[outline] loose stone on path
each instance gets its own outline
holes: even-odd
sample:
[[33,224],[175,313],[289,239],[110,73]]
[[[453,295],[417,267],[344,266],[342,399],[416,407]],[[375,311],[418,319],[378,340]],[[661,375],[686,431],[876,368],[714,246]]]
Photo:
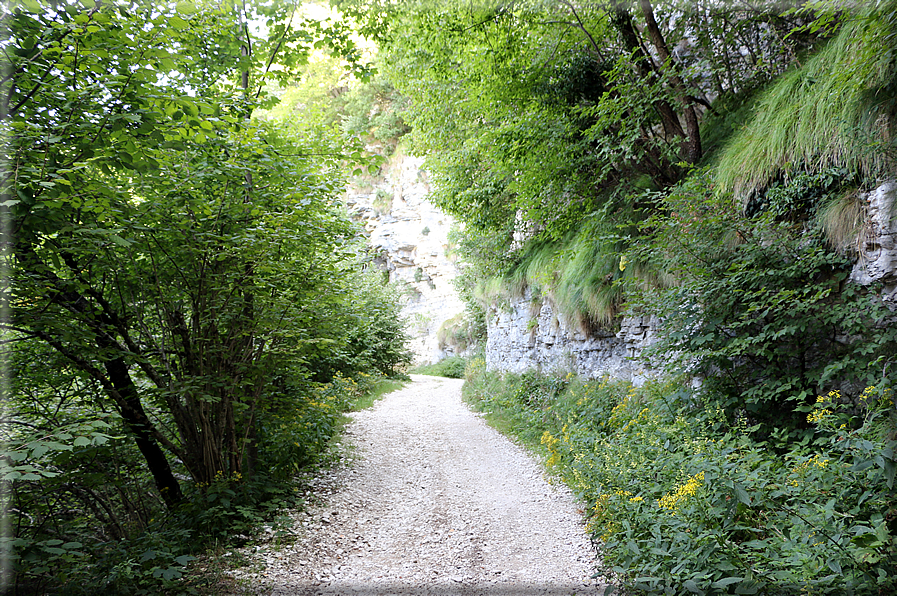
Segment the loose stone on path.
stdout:
[[605,584],[593,579],[595,554],[570,491],[545,481],[541,467],[520,448],[488,426],[460,400],[462,381],[413,375],[413,382],[379,401],[372,408],[354,414],[343,441],[355,446],[355,462],[323,474],[316,479],[324,505],[296,515],[296,542],[277,549],[261,549],[250,556],[265,569],[257,573],[237,573],[246,594],[321,596],[451,595],[502,596],[565,596],[603,593]]

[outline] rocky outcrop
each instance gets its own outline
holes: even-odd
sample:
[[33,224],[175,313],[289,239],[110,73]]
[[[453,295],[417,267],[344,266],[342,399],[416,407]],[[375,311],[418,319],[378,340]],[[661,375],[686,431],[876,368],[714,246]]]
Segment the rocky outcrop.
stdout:
[[[448,321],[457,320],[465,310],[452,282],[458,270],[448,254],[452,219],[427,201],[430,190],[422,158],[409,157],[396,152],[382,176],[372,179],[356,179],[349,189],[344,200],[354,218],[363,223],[371,245],[379,254],[375,261],[404,292],[404,311],[417,363],[435,362],[457,351],[439,344],[438,331]],[[525,295],[491,308],[488,319],[487,365],[490,369],[520,373],[532,369],[547,371],[571,371],[587,377],[610,376],[639,384],[651,376],[652,370],[640,357],[644,349],[654,342],[658,321],[653,316],[625,317],[617,331],[591,330],[587,333],[557,310],[549,298],[535,296],[528,289]],[[881,283],[885,300],[897,304],[897,182],[888,182],[865,195],[867,226],[859,244],[859,256],[850,278],[864,285]]]
[[352,217],[362,223],[377,256],[374,260],[380,268],[388,272],[390,280],[401,287],[404,301],[403,314],[407,319],[412,348],[418,363],[436,362],[443,356],[436,334],[443,323],[465,311],[452,282],[458,271],[447,254],[449,246],[448,236],[453,220],[426,200],[430,189],[422,158],[405,156],[399,148],[390,159],[382,175],[375,178],[357,178],[350,184],[344,199]]
[[[520,373],[533,369],[545,372],[569,371],[591,378],[607,376],[640,384],[652,376],[652,369],[641,357],[645,348],[654,343],[659,322],[655,317],[641,316],[623,318],[619,331],[595,330],[585,333],[578,324],[557,311],[547,298],[534,296],[530,289],[523,296],[512,299],[505,305],[490,307],[486,360],[488,369]],[[897,182],[892,181],[881,185],[865,195],[867,224],[858,246],[859,254],[851,275],[851,280],[864,285],[882,283],[882,297],[897,307]]]
[[652,317],[625,317],[618,331],[594,330],[587,334],[582,330],[577,322],[570,320],[556,309],[548,298],[535,296],[531,289],[527,289],[524,296],[510,300],[508,304],[492,307],[487,321],[488,337],[486,348],[486,363],[488,369],[519,373],[534,369],[546,372],[573,372],[582,376],[594,378],[608,376],[641,384],[652,375],[651,369],[639,357],[644,349],[655,341],[656,320]]
[[869,192],[865,197],[867,216],[867,225],[859,245],[859,256],[851,274],[851,279],[864,285],[875,283],[881,283],[883,287],[882,293],[885,300],[897,304],[897,209],[894,204],[897,199],[897,182],[890,181]]

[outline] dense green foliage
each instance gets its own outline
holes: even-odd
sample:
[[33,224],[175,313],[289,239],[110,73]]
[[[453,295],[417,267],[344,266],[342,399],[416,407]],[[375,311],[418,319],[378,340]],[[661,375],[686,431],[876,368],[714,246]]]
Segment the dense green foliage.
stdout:
[[[379,375],[391,375],[409,360],[395,294],[378,276],[362,274],[364,242],[336,201],[349,173],[374,175],[397,144],[427,157],[435,202],[462,222],[453,240],[464,266],[458,288],[471,305],[469,316],[443,327],[441,341],[460,347],[484,331],[488,308],[528,287],[589,331],[614,326],[625,309],[658,315],[664,323],[654,362],[701,383],[630,386],[565,378],[490,376],[476,358],[467,372],[471,398],[529,440],[541,440],[552,466],[586,499],[607,563],[627,585],[658,593],[887,593],[895,588],[895,412],[892,392],[897,333],[875,287],[858,287],[846,278],[866,220],[860,193],[894,168],[897,21],[894,0],[883,0],[850,12],[834,1],[793,8],[712,2],[337,0],[347,19],[316,23],[291,3],[30,1],[2,7],[3,77],[0,81],[0,126],[8,144],[0,168],[3,287],[3,357],[7,360],[1,497],[11,525],[2,542],[13,568],[1,576],[16,593],[141,593],[201,589],[183,578],[185,567],[205,544],[250,532],[295,498],[291,480],[298,470],[320,459],[344,412]],[[350,25],[380,45],[379,75],[365,62]],[[459,377],[464,360],[448,359],[438,373]]]
[[[63,364],[46,352],[29,354],[31,366],[60,366],[55,376],[59,396],[49,395],[45,386],[39,399],[29,403],[36,412],[26,410],[24,400],[16,400],[18,423],[33,425],[29,433],[13,426],[5,452],[7,459],[1,470],[9,484],[12,560],[9,593],[115,594],[202,593],[211,589],[208,578],[190,567],[206,547],[249,542],[263,523],[281,534],[289,531],[290,518],[282,515],[283,507],[302,507],[301,488],[292,481],[297,470],[327,459],[330,439],[343,424],[342,412],[370,402],[370,396],[382,391],[382,377],[360,374],[354,380],[337,377],[328,384],[307,388],[303,393],[292,395],[293,410],[262,415],[258,430],[258,467],[266,472],[247,478],[220,475],[207,482],[186,485],[184,504],[173,510],[166,510],[132,440],[127,435],[119,415],[111,411],[101,417],[71,402],[85,393],[72,385]],[[34,375],[17,374],[16,385],[19,392],[35,392]]]
[[365,3],[371,14],[389,17],[372,27],[385,51],[386,73],[408,98],[413,149],[426,155],[435,189],[431,199],[464,223],[456,241],[465,268],[458,284],[475,320],[485,321],[485,311],[530,288],[588,334],[597,327],[613,328],[627,309],[658,315],[664,322],[658,353],[677,355],[665,363],[703,378],[702,399],[733,417],[744,414],[784,440],[807,429],[802,417],[816,393],[836,388],[853,397],[891,365],[896,342],[888,311],[876,298],[876,288],[860,288],[847,280],[865,216],[857,195],[893,164],[894,31],[893,2],[882,2],[847,13],[831,3],[815,3],[782,13],[775,5],[747,8],[676,3],[456,2],[429,5]]
[[[744,118],[748,96],[790,67],[797,55],[815,45],[830,29],[804,26],[813,16],[800,12],[781,13],[775,6],[746,7],[687,2],[491,2],[387,3],[344,0],[338,4],[362,24],[362,29],[380,42],[386,76],[407,97],[408,109],[402,114],[411,127],[412,150],[426,156],[434,187],[431,200],[464,223],[457,241],[465,270],[458,283],[476,319],[484,320],[481,310],[533,286],[585,329],[613,325],[622,305],[622,293],[615,284],[621,277],[642,276],[661,283],[670,280],[663,270],[640,270],[640,264],[620,268],[620,258],[636,225],[654,209],[648,191],[664,190],[688,174],[682,164],[711,161],[737,126],[724,115],[732,111]],[[711,122],[704,143],[703,115]]]
[[[272,105],[264,88],[295,78],[316,44],[338,48],[347,60],[356,56],[344,29],[302,19],[288,4],[210,5],[138,3],[28,3],[3,8],[2,36],[7,62],[0,88],[0,124],[9,143],[0,170],[3,226],[3,299],[12,313],[1,321],[10,385],[4,388],[2,494],[10,532],[2,537],[3,559],[13,566],[1,578],[11,593],[153,593],[180,586],[184,567],[205,545],[247,533],[293,497],[292,476],[319,458],[356,394],[356,379],[392,374],[409,359],[396,296],[379,275],[362,273],[360,232],[336,204],[348,168],[378,165],[364,156],[358,140],[312,134],[325,125],[319,117],[300,123],[253,119],[254,109]],[[259,33],[249,23],[267,23]]]
[[[697,161],[702,155],[697,118],[709,102],[704,91],[722,94],[750,88],[787,68],[791,55],[814,41],[815,35],[794,35],[782,43],[798,17],[779,16],[772,8],[743,9],[699,3],[642,3],[638,6],[611,2],[447,2],[434,3],[359,3],[368,10],[360,18],[380,34],[390,79],[409,100],[408,120],[416,150],[426,154],[436,188],[432,199],[473,228],[505,233],[506,248],[516,217],[532,231],[556,238],[577,226],[580,218],[600,207],[610,214],[629,204],[628,191],[652,185],[663,186],[680,177],[677,161]],[[697,35],[684,40],[692,23],[701,23]],[[687,43],[690,51],[672,54],[670,48]],[[670,18],[681,10],[682,18]]]
[[834,391],[817,398],[808,418],[814,430],[813,438],[791,445],[785,453],[774,453],[745,420],[731,424],[720,411],[698,407],[691,390],[679,382],[652,382],[639,389],[627,383],[530,374],[500,376],[486,372],[481,358],[468,366],[465,396],[495,422],[543,452],[549,466],[588,504],[589,529],[601,546],[600,570],[618,585],[649,594],[880,594],[893,592],[897,575],[897,511],[894,499],[895,462],[893,429],[897,421],[892,387],[879,385],[865,388],[857,410]]
[[459,379],[463,378],[467,364],[467,360],[459,356],[452,356],[441,360],[433,364],[419,366],[414,368],[411,372],[417,374],[436,376]]
[[[697,172],[678,188],[662,197],[657,215],[644,222],[643,228],[651,230],[650,241],[642,241],[628,256],[646,269],[663,269],[677,281],[666,288],[631,282],[631,308],[658,315],[663,321],[662,339],[651,351],[668,371],[688,372],[704,380],[700,391],[706,409],[721,407],[732,420],[739,415],[762,425],[763,431],[787,442],[789,433],[809,428],[803,420],[816,395],[835,389],[854,399],[868,386],[890,376],[897,345],[897,329],[892,325],[893,313],[882,301],[874,287],[865,288],[847,280],[853,261],[824,241],[824,205],[844,195],[846,178],[838,171],[814,177],[805,176],[769,189],[763,212],[750,217],[713,191],[707,172]],[[792,218],[806,210],[811,211],[810,220],[795,224]]]

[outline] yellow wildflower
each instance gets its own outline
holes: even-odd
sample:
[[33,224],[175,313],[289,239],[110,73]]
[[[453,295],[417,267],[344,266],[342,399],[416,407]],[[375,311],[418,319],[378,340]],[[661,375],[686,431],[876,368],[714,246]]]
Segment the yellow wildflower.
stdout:
[[792,473],[798,476],[799,478],[792,479],[789,483],[795,487],[800,485],[800,480],[814,467],[821,470],[826,468],[830,460],[821,458],[819,454],[815,454],[806,461],[799,464],[792,469]]
[[697,494],[698,490],[704,485],[704,473],[703,471],[691,477],[682,485],[661,497],[657,502],[659,507],[667,510],[674,514],[680,509],[681,505],[691,497]]
[[817,424],[825,418],[829,412],[828,410],[823,408],[824,409],[820,409],[812,411],[807,417],[807,421],[812,424]]

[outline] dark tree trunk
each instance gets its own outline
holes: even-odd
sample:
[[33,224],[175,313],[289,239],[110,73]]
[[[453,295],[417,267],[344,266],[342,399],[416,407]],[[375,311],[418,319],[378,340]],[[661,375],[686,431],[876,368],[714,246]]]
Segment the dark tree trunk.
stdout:
[[117,402],[120,411],[134,437],[137,446],[146,461],[157,487],[167,507],[171,509],[184,500],[178,481],[174,476],[164,452],[154,438],[152,430],[153,426],[142,406],[137,389],[131,377],[127,366],[121,358],[105,361],[104,365],[110,381],[119,395]]
[[[653,66],[648,55],[643,50],[637,33],[633,25],[631,16],[623,3],[616,1],[612,3],[612,22],[621,35],[625,49],[635,57],[636,67],[639,76],[648,81],[655,80],[657,75],[653,70]],[[662,99],[657,99],[653,104],[661,119],[666,137],[685,137],[685,132],[682,127],[678,116],[668,102]]]
[[678,67],[669,51],[665,40],[657,24],[650,0],[640,0],[640,6],[646,21],[648,34],[661,61],[661,68],[669,69],[670,79],[685,120],[687,135],[682,144],[683,157],[690,163],[696,163],[702,155],[701,139],[697,114],[693,102],[689,100],[685,85],[678,72]]

